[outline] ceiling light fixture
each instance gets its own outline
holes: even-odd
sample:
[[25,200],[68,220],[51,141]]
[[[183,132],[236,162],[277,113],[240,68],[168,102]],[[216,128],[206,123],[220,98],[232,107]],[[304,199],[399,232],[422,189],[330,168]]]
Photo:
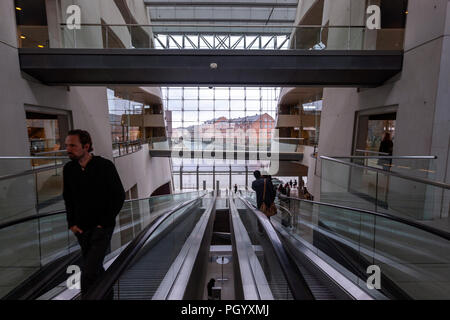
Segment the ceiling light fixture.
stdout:
[[20,7],[15,7],[16,10],[21,11],[22,11],[22,8]]
[[26,39],[26,36],[22,35],[20,35],[21,40],[22,39]]
[[39,48],[44,48],[44,46],[42,45],[38,45]]

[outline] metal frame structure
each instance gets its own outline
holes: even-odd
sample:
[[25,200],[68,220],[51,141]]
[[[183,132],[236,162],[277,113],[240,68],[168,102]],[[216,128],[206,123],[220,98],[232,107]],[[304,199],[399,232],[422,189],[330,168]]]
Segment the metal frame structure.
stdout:
[[238,49],[245,50],[250,50],[254,49],[259,50],[288,50],[289,46],[290,34],[256,34],[252,35],[248,34],[237,34],[231,33],[227,34],[223,33],[217,34],[219,33],[183,33],[155,33],[154,36],[156,49],[187,49],[234,50]]

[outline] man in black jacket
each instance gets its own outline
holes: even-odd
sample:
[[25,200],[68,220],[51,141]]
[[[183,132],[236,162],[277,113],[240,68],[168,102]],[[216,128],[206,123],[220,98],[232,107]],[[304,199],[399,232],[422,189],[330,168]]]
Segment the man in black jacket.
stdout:
[[[263,178],[259,170],[255,170],[253,174],[256,179],[256,180],[252,182],[252,188],[255,192],[257,197],[257,208],[259,209],[264,201],[267,207],[269,208],[274,201],[275,200],[276,192],[274,189],[272,182],[270,177],[265,177]],[[266,179],[266,193],[264,198],[263,200],[264,186],[264,182]]]
[[63,171],[63,196],[66,208],[68,227],[76,235],[82,251],[83,264],[81,276],[81,292],[83,296],[101,274],[105,271],[103,267],[103,261],[110,244],[115,225],[115,218],[120,211],[125,199],[125,193],[119,176],[114,165],[111,161],[92,154],[92,141],[88,132],[81,130],[70,130],[65,141],[68,156],[72,160],[65,165]]

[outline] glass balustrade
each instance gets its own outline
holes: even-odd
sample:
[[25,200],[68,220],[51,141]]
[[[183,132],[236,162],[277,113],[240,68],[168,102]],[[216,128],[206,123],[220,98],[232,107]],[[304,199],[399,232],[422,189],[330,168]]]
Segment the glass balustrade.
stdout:
[[227,138],[208,138],[192,139],[157,137],[159,138],[151,138],[149,142],[149,146],[151,150],[160,150],[177,152],[178,151],[214,151],[249,152],[255,152],[260,151],[267,152],[294,153],[303,151],[298,147],[302,145],[303,139],[301,138],[284,138],[262,139],[257,141],[257,142],[251,139]]
[[[121,300],[152,299],[163,281],[173,282],[176,278],[177,274],[171,267],[173,263],[204,211],[213,199],[211,195],[198,199],[188,205],[180,207],[168,217],[154,230],[128,268],[122,273],[113,286],[114,294],[114,299]],[[174,195],[184,202],[205,194],[207,192],[190,192],[192,193]],[[153,206],[164,204],[164,198],[159,197],[151,202]]]
[[[67,227],[66,216],[64,212],[52,215],[39,217],[0,228],[0,298],[5,295],[46,264],[66,255],[79,249],[77,239]],[[206,193],[204,191],[193,192],[153,197],[136,200],[126,201],[116,219],[116,226],[111,241],[111,249],[106,260],[118,254],[121,248],[134,239],[143,228],[174,206],[178,204],[198,197]],[[66,290],[62,286],[59,291]]]
[[292,227],[285,227],[292,236],[300,238],[308,248],[327,261],[352,281],[370,294],[376,291],[368,290],[367,283],[369,276],[366,269],[373,264],[381,269],[381,285],[380,292],[388,298],[439,299],[450,299],[450,243],[449,239],[408,224],[385,217],[374,215],[361,211],[335,207],[325,204],[302,201],[291,198],[282,200],[280,204],[289,210],[293,217]]
[[[450,186],[429,179],[427,172],[423,172],[423,177],[418,177],[413,171],[429,170],[433,165],[433,159],[398,159],[391,157],[374,160],[366,158],[341,158],[337,159],[325,157],[321,157],[322,161],[321,186],[321,201],[379,212],[384,212],[403,217],[424,222],[446,218],[445,205],[449,200],[449,192]],[[411,167],[406,171],[401,171],[397,169],[403,165]]]
[[66,157],[0,157],[0,199],[0,223],[25,217],[64,209],[62,194],[62,189],[63,181],[62,172],[64,164],[70,160]]
[[[450,299],[450,241],[447,233],[438,231],[434,233],[413,224],[408,224],[390,217],[373,214],[361,210],[302,200],[292,198],[280,197],[276,202],[280,213],[271,218],[279,222],[292,238],[297,239],[310,250],[323,259],[353,282],[375,298],[404,299],[408,298],[417,299]],[[381,272],[381,288],[377,290],[370,290],[367,285],[370,274],[366,272],[369,266],[377,266]],[[243,194],[247,200],[254,201],[255,193],[248,191]],[[288,212],[290,223],[283,223],[284,211]]]
[[431,156],[429,157],[391,157],[386,154],[373,154],[369,151],[357,150],[354,157],[338,157],[337,159],[365,166],[414,177],[432,180],[436,180],[436,173],[437,169],[436,164],[436,157]]
[[187,49],[210,50],[309,50],[313,51],[330,50],[403,50],[404,34],[404,29],[388,29],[370,30],[363,26],[338,25],[334,26],[310,25],[293,26],[277,25],[204,25],[130,24],[80,24],[79,28],[73,28],[64,23],[59,28],[59,37],[44,41],[41,34],[50,32],[56,34],[57,30],[42,29],[42,26],[30,26],[21,29],[20,36],[25,37],[27,41],[20,40],[19,45],[24,48],[113,49],[149,49],[174,50]]

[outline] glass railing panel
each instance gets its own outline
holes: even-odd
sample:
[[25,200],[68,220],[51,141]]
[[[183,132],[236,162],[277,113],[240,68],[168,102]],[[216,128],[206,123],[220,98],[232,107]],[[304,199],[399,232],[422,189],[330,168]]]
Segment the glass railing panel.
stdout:
[[374,258],[374,264],[379,266],[383,274],[392,281],[409,296],[415,299],[450,299],[450,241],[419,229],[381,217],[376,217],[375,226],[374,243],[372,247]]
[[41,265],[45,265],[49,262],[53,261],[62,256],[69,254],[69,237],[74,237],[67,227],[67,223],[65,214],[59,214],[50,216],[39,219],[39,237],[41,260]]
[[[79,249],[78,241],[71,231],[67,229],[66,213],[58,214],[27,221],[0,229],[0,267],[1,271],[0,278],[0,298],[16,287],[43,266],[59,258]],[[204,191],[182,194],[162,196],[125,202],[116,219],[116,226],[111,241],[111,247],[106,260],[118,254],[122,248],[138,235],[141,230],[159,216],[177,204],[195,198]],[[57,290],[62,291],[66,288],[62,286]]]
[[352,269],[351,258],[345,256],[345,251],[348,247],[351,252],[359,252],[359,243],[361,236],[361,223],[360,216],[349,210],[339,209],[325,206],[313,205],[319,211],[318,222],[318,229],[313,238],[314,247],[316,247],[318,255],[342,273],[350,280],[356,284],[358,283],[358,270]]
[[153,24],[149,25],[121,24],[81,24],[79,29],[69,29],[65,23],[60,25],[60,36],[49,39],[47,26],[25,26],[19,26],[19,30],[24,34],[19,34],[19,47],[24,48],[70,48],[93,49],[115,49],[119,48],[134,49],[155,49],[174,50],[187,49],[210,50],[374,50],[403,50],[404,29],[388,29],[370,30],[363,26],[323,26],[319,25],[303,26],[227,25],[163,25]]
[[63,209],[62,196],[62,166],[70,159],[63,157],[35,158],[31,157],[25,158],[9,158],[5,157],[0,160],[0,223],[21,218],[40,213],[55,211]]
[[[424,181],[410,175],[397,176],[398,173],[369,166],[356,166],[352,164],[365,165],[369,159],[353,158],[351,163],[340,158],[337,160],[345,162],[337,162],[322,158],[321,197],[322,202],[333,203],[356,208],[379,212],[383,212],[424,222],[445,218],[445,207],[443,199],[446,191],[445,185],[434,185],[432,180]],[[423,163],[429,164],[429,159]],[[391,159],[395,161],[404,159]],[[414,158],[409,160],[416,161]]]
[[192,204],[179,209],[158,226],[146,242],[141,250],[127,269],[114,285],[114,298],[119,300],[136,299],[151,299],[165,277],[173,282],[177,276],[170,267],[178,255],[186,240],[191,233],[203,211],[201,207],[202,201],[200,198]]
[[23,176],[0,180],[0,187],[2,191],[0,195],[0,223],[5,223],[5,222],[37,214],[36,186],[35,175],[31,174]]
[[444,190],[439,187],[427,184],[409,180],[381,173],[378,173],[378,191],[377,195],[378,203],[377,211],[389,213],[415,220],[425,221],[443,218],[442,199]]
[[[401,298],[410,297],[414,299],[450,299],[450,241],[437,235],[410,225],[360,211],[334,207],[327,205],[290,199],[289,207],[298,222],[294,224],[294,228],[284,228],[293,236],[299,236],[308,247],[366,292],[376,297]],[[381,290],[369,290],[367,285],[370,274],[366,272],[369,266],[378,266],[381,271]],[[319,213],[317,222],[309,223],[306,213],[311,211]],[[311,228],[312,238],[308,233],[307,227]]]
[[177,205],[183,202],[194,199],[203,194],[203,191],[157,196],[144,199],[134,200],[125,202],[119,214],[116,219],[116,227],[112,236],[111,253],[127,244],[137,236],[141,230],[161,215]]
[[[375,205],[372,201],[376,201],[377,197],[378,173],[375,171],[369,170],[365,168],[355,167],[349,167],[345,169],[350,172],[349,181],[350,179],[348,189],[350,194],[366,200],[359,201],[358,206],[362,209],[373,210]],[[340,167],[347,167],[341,164]]]
[[43,213],[56,211],[65,209],[64,202],[62,195],[63,185],[63,167],[58,167],[43,171],[35,172],[36,180],[37,204],[39,213]]
[[314,247],[314,237],[315,229],[318,225],[318,208],[314,206],[310,203],[301,203],[297,201],[293,201],[289,200],[290,203],[291,213],[293,213],[294,218],[293,231],[308,243],[311,245],[310,248]]
[[21,224],[8,227],[0,230],[0,297],[4,296],[41,267],[41,259],[39,225],[39,221],[33,220]]
[[[364,209],[371,210],[375,210],[376,176],[367,170],[353,167],[340,163],[323,159],[322,158],[321,189],[321,201],[323,202],[332,203]],[[372,203],[372,198],[374,199]]]
[[408,176],[431,180],[436,180],[436,158],[432,157],[390,157],[386,154],[382,154],[378,152],[369,150],[357,150],[355,153],[356,157],[348,158],[343,158],[339,157],[339,159],[369,167],[397,173]]
[[159,150],[180,151],[184,150],[189,151],[224,151],[228,150],[241,152],[246,151],[271,151],[271,150],[279,152],[299,152],[299,146],[303,144],[303,139],[291,138],[284,138],[263,140],[256,144],[252,141],[238,140],[240,139],[221,137],[216,137],[213,139],[207,138],[197,139],[166,138],[162,140],[159,138],[150,140],[150,148],[154,150]]

